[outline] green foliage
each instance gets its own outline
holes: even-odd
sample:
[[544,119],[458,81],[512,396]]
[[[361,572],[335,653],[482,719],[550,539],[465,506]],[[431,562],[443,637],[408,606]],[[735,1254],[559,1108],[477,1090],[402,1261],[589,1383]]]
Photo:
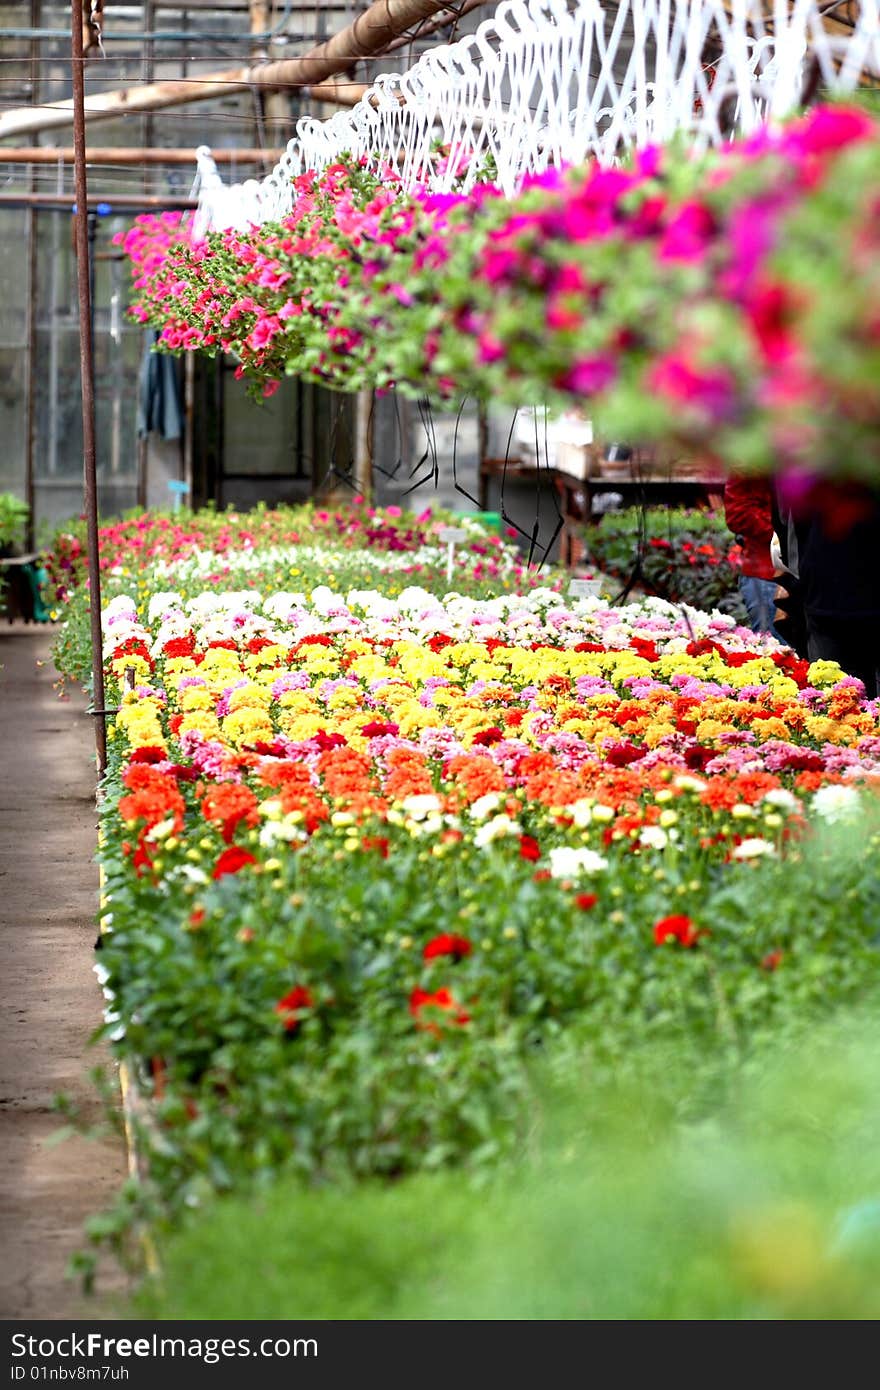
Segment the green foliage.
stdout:
[[638,558],[648,589],[673,602],[684,602],[701,610],[719,609],[746,623],[746,613],[738,592],[739,552],[720,512],[712,510],[661,508],[630,508],[606,513],[598,524],[585,529],[584,537],[589,557],[598,568],[622,581],[628,579]]
[[467,1173],[423,1175],[392,1185],[308,1191],[286,1182],[267,1192],[211,1204],[163,1248],[163,1280],[145,1285],[129,1315],[167,1318],[542,1319],[758,1319],[875,1318],[880,1310],[880,1166],[875,1138],[880,1116],[880,1039],[874,1013],[857,1011],[808,1036],[802,1027],[775,1038],[748,1072],[718,1077],[712,1108],[694,1108],[692,1058],[675,1048],[635,1049],[629,1079],[600,1074],[581,1058],[569,1056],[549,1075],[547,1066],[534,1071],[529,1140],[493,1180]]
[[[195,883],[188,870],[210,867],[223,842],[206,835],[197,847],[167,847],[156,865],[161,885],[122,876],[120,847],[109,833],[103,852],[114,923],[100,956],[128,1029],[115,1051],[141,1070],[142,1086],[156,1096],[155,1118],[139,1137],[151,1171],[152,1199],[170,1223],[212,1193],[261,1187],[287,1173],[314,1182],[438,1169],[454,1163],[492,1169],[526,1134],[534,1102],[528,1077],[536,1055],[551,1058],[576,1047],[621,1082],[644,1047],[667,1048],[690,1077],[694,1101],[711,1093],[719,1071],[743,1063],[797,1020],[804,1023],[866,996],[877,980],[880,879],[864,873],[865,856],[875,857],[878,839],[828,831],[785,860],[725,866],[705,853],[684,825],[681,846],[665,851],[662,869],[651,856],[620,856],[612,873],[592,882],[599,900],[586,912],[563,886],[516,874],[515,845],[438,858],[389,826],[390,853],[377,876],[374,851],[345,850],[346,825],[315,838],[308,853],[286,855],[258,876],[246,873]],[[448,988],[471,1018],[467,1027],[440,1013],[435,1028],[415,1027],[408,1001],[415,988]],[[675,911],[689,913],[705,935],[691,948],[655,944],[651,924]],[[474,951],[463,959],[422,960],[423,947],[439,929],[468,936]],[[290,1030],[276,1007],[294,986],[307,986],[314,1000]],[[157,1084],[142,1068],[150,1058],[163,1059]],[[431,872],[431,896],[422,891],[425,873]]]
[[0,549],[23,544],[29,513],[27,504],[11,493],[0,493]]

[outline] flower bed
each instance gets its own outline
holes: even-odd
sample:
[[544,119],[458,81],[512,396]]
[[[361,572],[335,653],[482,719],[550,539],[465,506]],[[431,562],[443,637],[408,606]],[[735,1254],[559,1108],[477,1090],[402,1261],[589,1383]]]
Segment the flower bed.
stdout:
[[191,245],[173,217],[141,219],[124,239],[136,275],[136,317],[160,329],[165,349],[234,353],[257,390],[269,395],[283,374],[294,373],[345,390],[395,385],[409,392],[585,407],[604,438],[672,439],[741,467],[809,469],[875,479],[878,470],[880,273],[877,207],[880,149],[876,119],[856,108],[822,107],[798,120],[698,157],[674,147],[641,151],[628,167],[551,171],[534,179],[512,200],[483,183],[466,195],[403,194],[393,170],[373,174],[339,163],[295,179],[295,208],[283,222],[244,234],[230,230]]
[[[344,590],[381,584],[384,593],[394,596],[415,582],[442,594],[451,588],[465,596],[478,597],[545,586],[560,588],[565,579],[558,571],[529,568],[508,535],[500,538],[471,516],[429,509],[417,515],[393,506],[375,509],[356,497],[350,506],[329,510],[314,506],[257,510],[251,513],[142,513],[99,529],[103,598],[132,591],[144,607],[154,593],[173,587],[188,599],[202,593],[205,588],[279,590],[293,586],[309,593],[314,586],[330,583]],[[56,644],[55,661],[64,674],[87,680],[90,660],[84,525],[60,530],[53,541],[50,565],[57,596],[65,604],[67,620]],[[437,534],[452,522],[467,535],[455,548],[452,581],[448,577],[448,549]]]
[[797,860],[810,822],[865,817],[880,768],[878,709],[831,663],[808,665],[721,615],[678,610],[656,599],[617,610],[591,599],[566,606],[551,589],[483,602],[407,589],[397,597],[319,589],[311,593],[155,594],[142,614],[131,597],[117,596],[104,612],[109,698],[122,701],[112,732],[102,854],[111,906],[101,968],[113,996],[115,1048],[151,1070],[159,1126],[144,1138],[165,1209],[196,1203],[202,1194],[289,1169],[316,1178],[335,1172],[383,1173],[498,1158],[524,1114],[529,1058],[564,1036],[588,1040],[595,1053],[622,1058],[632,1038],[686,1037],[694,1048],[742,1048],[795,998],[800,1013],[858,993],[876,972],[874,876],[854,886],[842,921],[776,913],[789,855]]
[[630,508],[606,513],[599,523],[584,530],[586,554],[602,571],[622,581],[628,580],[638,558],[643,582],[661,596],[674,602],[681,601],[704,610],[719,609],[745,622],[746,613],[738,592],[740,569],[740,551],[725,523],[723,515],[711,510],[672,508]]

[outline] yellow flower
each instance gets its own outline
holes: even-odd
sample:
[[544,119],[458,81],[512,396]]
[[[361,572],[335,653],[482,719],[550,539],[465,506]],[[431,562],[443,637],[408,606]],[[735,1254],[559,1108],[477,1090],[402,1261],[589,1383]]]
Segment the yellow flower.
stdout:
[[834,685],[844,678],[845,674],[836,661],[820,660],[810,664],[808,671],[808,680],[810,685],[819,688]]
[[215,714],[201,711],[195,711],[184,715],[179,730],[178,737],[188,732],[199,732],[205,739],[215,740],[220,738],[220,724]]
[[216,702],[216,696],[205,687],[188,687],[179,693],[177,701],[178,709],[183,712],[190,712],[196,710],[213,710]]

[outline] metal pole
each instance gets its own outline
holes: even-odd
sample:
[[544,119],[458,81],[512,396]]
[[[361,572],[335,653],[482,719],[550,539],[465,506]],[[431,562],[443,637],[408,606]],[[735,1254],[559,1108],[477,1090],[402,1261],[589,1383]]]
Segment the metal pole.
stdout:
[[92,380],[94,383],[95,318],[95,249],[97,226],[97,213],[89,208],[87,219],[88,253],[88,277],[90,326],[91,372]]
[[76,203],[75,230],[79,314],[83,444],[84,511],[86,516],[93,687],[92,704],[95,711],[95,736],[98,779],[102,779],[106,766],[106,734],[102,644],[96,461],[94,375],[90,281],[90,243],[86,167],[84,98],[83,13],[82,0],[74,0],[71,8],[73,107]]

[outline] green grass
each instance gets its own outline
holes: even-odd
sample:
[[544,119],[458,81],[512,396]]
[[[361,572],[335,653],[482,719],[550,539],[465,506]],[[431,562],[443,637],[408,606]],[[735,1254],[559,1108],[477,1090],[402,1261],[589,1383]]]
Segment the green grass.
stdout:
[[282,1184],[253,1199],[227,1199],[209,1207],[163,1248],[164,1281],[144,1287],[127,1316],[226,1319],[636,1319],[873,1318],[880,1312],[880,1027],[869,1013],[858,1013],[776,1050],[771,1059],[738,1074],[731,1093],[710,1112],[695,1113],[682,1054],[646,1057],[641,1081],[625,1087],[571,1071],[541,1085],[551,1099],[536,1110],[529,1144],[515,1165],[479,1186],[463,1172],[321,1191]]

